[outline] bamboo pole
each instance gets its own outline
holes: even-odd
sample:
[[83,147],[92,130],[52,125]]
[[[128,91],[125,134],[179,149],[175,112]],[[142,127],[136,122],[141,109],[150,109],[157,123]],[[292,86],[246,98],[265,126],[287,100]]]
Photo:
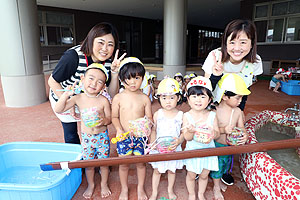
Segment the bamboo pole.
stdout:
[[[136,156],[116,157],[104,159],[84,160],[75,161],[71,161],[67,162],[68,169],[78,168],[82,168],[104,166],[108,166],[124,164],[143,163],[160,161],[177,160],[199,157],[217,156],[237,154],[255,152],[262,152],[272,150],[300,147],[300,139],[290,139],[286,140],[256,143],[254,144],[249,144],[237,146],[233,146],[213,148],[185,151],[162,154]],[[57,170],[61,169],[61,162],[52,162],[54,163],[41,164],[40,166],[43,171]]]

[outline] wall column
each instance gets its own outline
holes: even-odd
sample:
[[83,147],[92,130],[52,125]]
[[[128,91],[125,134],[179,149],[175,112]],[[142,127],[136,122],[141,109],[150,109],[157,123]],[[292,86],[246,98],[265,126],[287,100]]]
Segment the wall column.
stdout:
[[186,69],[186,45],[187,15],[187,0],[164,0],[164,38],[163,67],[163,71],[164,75],[168,75],[172,78],[177,72],[181,72],[184,76]]
[[1,48],[0,49],[0,57],[1,61],[0,68],[1,78],[4,97],[6,106],[11,107],[23,107],[36,105],[44,102],[47,100],[45,87],[45,83],[42,65],[39,36],[38,18],[36,0],[2,0],[0,10],[1,15],[0,22],[0,27],[2,27],[2,31],[0,33]]

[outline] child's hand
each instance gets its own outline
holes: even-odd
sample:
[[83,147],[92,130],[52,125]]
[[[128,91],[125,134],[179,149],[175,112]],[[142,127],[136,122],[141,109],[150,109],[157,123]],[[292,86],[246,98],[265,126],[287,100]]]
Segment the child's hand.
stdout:
[[195,126],[191,124],[189,124],[189,126],[188,124],[186,128],[188,132],[193,133],[196,131],[195,128]]
[[234,128],[234,126],[232,125],[228,125],[224,127],[225,133],[227,134],[231,134]]
[[170,143],[172,144],[169,146],[169,148],[171,151],[175,150],[180,143],[180,142],[179,138],[174,137],[174,139],[173,137],[174,141]]
[[213,75],[218,76],[222,75],[222,74],[224,70],[223,65],[221,59],[222,61],[222,54],[220,51],[220,55],[217,61],[216,54],[215,52],[212,52],[214,63],[214,65],[212,69]]
[[242,137],[238,138],[238,142],[237,143],[238,145],[242,145],[246,143],[248,140],[248,134],[244,132],[242,133]]
[[122,135],[124,132],[125,134],[124,130],[118,129],[120,130],[117,130],[116,138],[117,137],[118,137]]
[[74,105],[71,109],[70,107],[70,115],[76,120],[80,120],[81,119],[80,114],[81,113],[76,113],[75,111],[75,107]]

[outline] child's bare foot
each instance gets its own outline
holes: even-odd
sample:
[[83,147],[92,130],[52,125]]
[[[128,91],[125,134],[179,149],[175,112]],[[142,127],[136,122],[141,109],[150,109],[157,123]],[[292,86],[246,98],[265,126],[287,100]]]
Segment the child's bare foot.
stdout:
[[94,189],[94,186],[88,186],[88,187],[83,194],[83,197],[86,199],[90,199],[92,197]]
[[276,90],[273,90],[273,92],[278,93],[280,93]]
[[176,193],[175,195],[174,191],[169,191],[168,194],[170,200],[176,200],[177,198]]
[[150,196],[149,200],[157,200],[157,195],[159,194],[155,193],[152,193],[151,198]]
[[225,192],[227,190],[227,186],[221,182],[220,183],[220,188],[222,192]]
[[220,189],[214,188],[213,191],[214,195],[214,199],[217,200],[224,200],[224,198],[222,194]]
[[190,195],[189,193],[188,200],[196,200],[196,195],[194,194],[195,195]]
[[119,200],[128,200],[128,188],[127,190],[123,189],[122,188],[120,195],[119,196]]
[[105,198],[111,195],[111,192],[107,184],[103,185],[101,187],[101,197],[104,198]]
[[144,188],[140,188],[142,189],[138,188],[138,200],[148,200],[148,198],[144,190]]
[[198,199],[201,200],[206,200],[206,197],[205,199],[204,194],[202,194],[198,193]]

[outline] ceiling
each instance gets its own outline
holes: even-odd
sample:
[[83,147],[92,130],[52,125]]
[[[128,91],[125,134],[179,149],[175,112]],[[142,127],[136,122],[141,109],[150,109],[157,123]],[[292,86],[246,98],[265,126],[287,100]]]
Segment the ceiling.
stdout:
[[[37,0],[37,4],[39,5],[57,7],[97,12],[115,14],[129,16],[146,18],[151,19],[163,19],[163,0]],[[240,13],[240,0],[187,0],[188,4],[187,19],[189,24],[223,29],[228,22],[239,17]]]

